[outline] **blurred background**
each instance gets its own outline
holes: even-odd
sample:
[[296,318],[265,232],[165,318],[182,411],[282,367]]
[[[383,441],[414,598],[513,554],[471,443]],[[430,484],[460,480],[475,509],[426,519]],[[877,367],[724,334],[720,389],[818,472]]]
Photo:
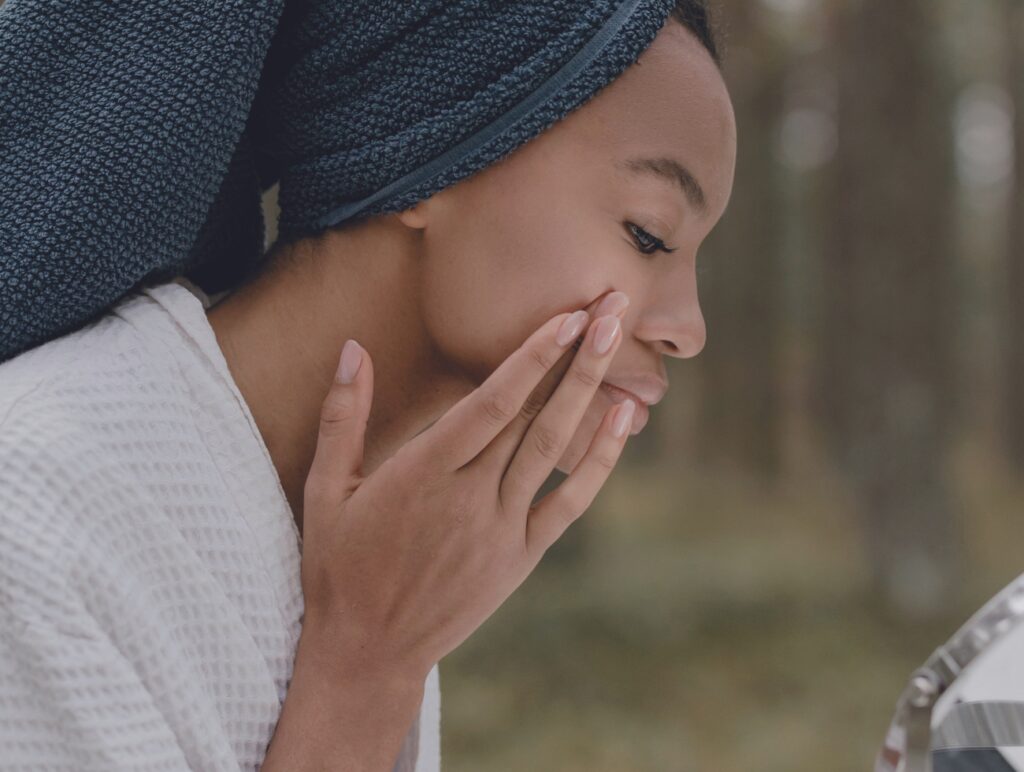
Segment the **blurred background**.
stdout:
[[593,505],[549,552],[536,572],[465,644],[442,661],[442,758],[449,772],[503,770],[838,772],[869,769],[908,674],[980,605],[1024,569],[1024,307],[1024,116],[1024,43],[1024,4],[1019,0],[712,0],[725,50],[725,71],[738,116],[740,156],[733,201],[698,261],[709,343],[698,359],[668,361],[672,388]]

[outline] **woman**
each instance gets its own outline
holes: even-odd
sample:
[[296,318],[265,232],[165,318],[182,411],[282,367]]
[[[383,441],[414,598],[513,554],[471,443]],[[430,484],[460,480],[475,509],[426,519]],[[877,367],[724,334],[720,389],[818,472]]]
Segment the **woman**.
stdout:
[[[339,769],[439,769],[439,660],[464,640],[524,579],[548,546],[591,501],[617,457],[630,424],[637,433],[667,386],[662,356],[694,357],[705,342],[693,267],[698,247],[724,211],[731,189],[735,149],[733,116],[700,3],[609,3],[579,43],[577,69],[551,71],[489,116],[518,118],[466,145],[449,120],[423,138],[459,151],[417,178],[433,154],[394,142],[373,145],[374,131],[352,139],[342,155],[290,153],[315,122],[298,120],[289,80],[324,53],[324,41],[303,24],[322,6],[312,5],[275,40],[253,114],[265,116],[254,141],[281,168],[282,239],[267,260],[215,304],[187,279],[142,287],[90,325],[18,355],[0,366],[0,755],[11,767]],[[487,3],[456,3],[430,13],[458,15],[461,62],[470,61]],[[522,4],[553,12],[533,29],[556,35],[571,4]],[[555,467],[571,476],[534,508],[531,496]],[[332,104],[343,82],[357,95],[377,81],[334,81],[311,102]],[[365,179],[407,151],[414,159],[371,183]],[[430,59],[402,56],[408,75],[429,66]],[[381,57],[399,48],[401,37],[384,36]],[[399,26],[410,36],[433,15]],[[601,76],[582,82],[566,76],[601,69]]]

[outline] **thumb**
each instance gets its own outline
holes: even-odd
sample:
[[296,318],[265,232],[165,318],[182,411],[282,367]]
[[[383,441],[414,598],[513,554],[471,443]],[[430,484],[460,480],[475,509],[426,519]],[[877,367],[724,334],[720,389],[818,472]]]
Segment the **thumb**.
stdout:
[[321,408],[316,453],[309,473],[324,489],[336,493],[339,502],[347,498],[360,482],[363,458],[365,430],[372,402],[373,382],[373,369],[369,354],[353,339],[348,339],[344,345],[332,383]]

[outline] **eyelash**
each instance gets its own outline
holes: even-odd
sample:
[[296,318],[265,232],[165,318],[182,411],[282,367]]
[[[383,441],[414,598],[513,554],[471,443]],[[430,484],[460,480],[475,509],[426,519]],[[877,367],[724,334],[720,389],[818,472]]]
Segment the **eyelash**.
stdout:
[[[628,222],[627,225],[637,243],[637,248],[641,253],[649,255],[657,251],[662,251],[668,253],[674,252],[678,248],[670,248],[665,245],[664,242],[633,223]],[[648,242],[647,247],[642,243]]]

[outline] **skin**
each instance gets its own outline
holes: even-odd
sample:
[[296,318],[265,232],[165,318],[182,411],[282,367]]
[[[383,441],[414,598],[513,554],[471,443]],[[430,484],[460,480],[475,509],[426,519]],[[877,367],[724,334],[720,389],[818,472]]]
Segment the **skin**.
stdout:
[[[588,308],[612,289],[626,292],[631,302],[622,318],[623,339],[605,377],[648,372],[666,378],[664,357],[690,358],[701,352],[707,335],[698,297],[695,266],[699,246],[723,214],[732,190],[736,150],[735,118],[724,80],[708,52],[688,29],[670,20],[634,65],[578,109],[500,161],[401,212],[371,218],[284,246],[263,273],[206,311],[231,372],[258,425],[301,533],[303,490],[316,449],[319,415],[346,338],[355,338],[372,356],[376,384],[366,432],[363,472],[365,476],[477,386],[536,329],[557,313]],[[674,184],[658,176],[624,171],[617,162],[634,157],[675,157],[702,187],[706,206],[698,207]],[[557,466],[569,473],[584,454],[612,401],[599,389]],[[643,254],[627,223],[639,226],[676,251]]]

